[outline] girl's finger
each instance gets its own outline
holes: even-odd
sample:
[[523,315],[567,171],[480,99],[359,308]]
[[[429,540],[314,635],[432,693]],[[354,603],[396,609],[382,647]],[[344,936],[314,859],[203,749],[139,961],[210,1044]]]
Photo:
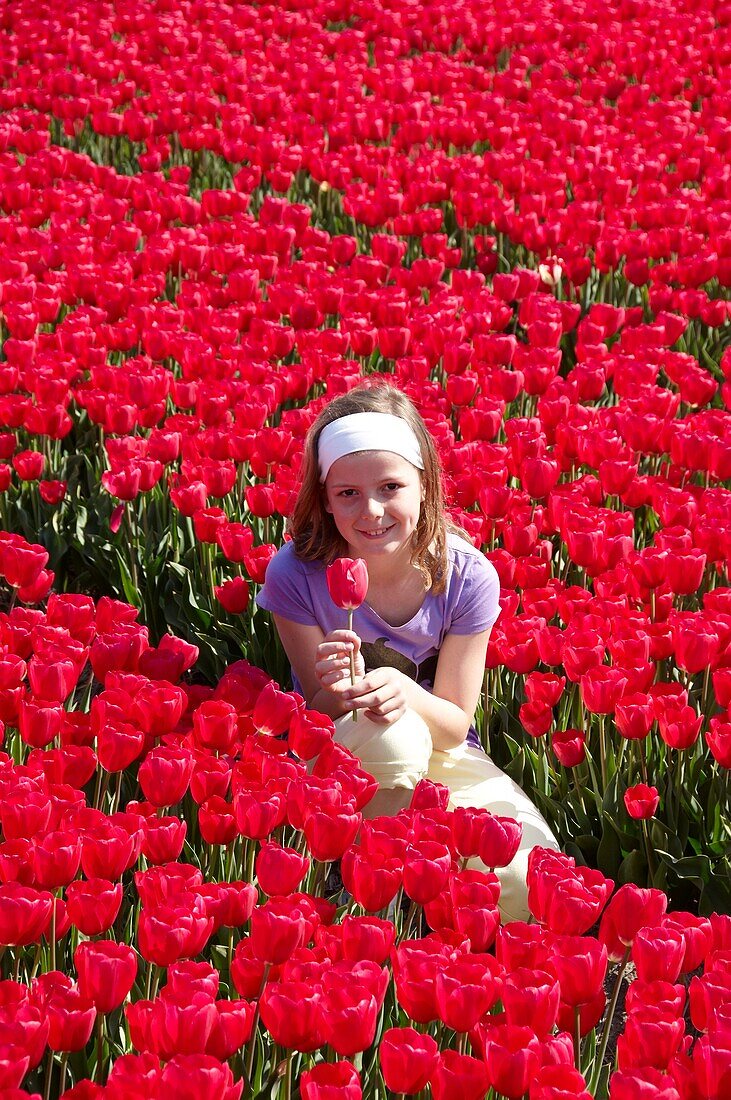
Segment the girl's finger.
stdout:
[[345,672],[341,669],[334,672],[326,672],[320,676],[320,683],[327,687],[332,687],[333,684],[337,684],[345,682]]
[[337,643],[322,643],[318,648],[318,655],[321,657],[327,656],[349,654],[353,648],[349,643],[335,642]]
[[359,636],[354,632],[346,630],[336,630],[329,633],[322,644],[329,644],[333,643],[338,644],[348,643],[351,645],[359,645],[360,641]]

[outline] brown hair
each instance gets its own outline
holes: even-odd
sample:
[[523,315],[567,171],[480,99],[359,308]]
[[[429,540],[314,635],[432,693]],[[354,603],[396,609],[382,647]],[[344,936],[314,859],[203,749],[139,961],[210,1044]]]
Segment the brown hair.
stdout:
[[336,397],[322,410],[309,431],[306,439],[299,492],[288,526],[297,555],[302,559],[329,564],[347,551],[347,545],[338,531],[331,514],[326,511],[323,485],[320,479],[318,460],[318,439],[325,425],[348,415],[365,412],[391,413],[404,419],[414,431],[419,442],[424,468],[420,473],[424,490],[424,499],[413,538],[412,563],[421,571],[427,587],[436,594],[445,590],[447,573],[446,535],[448,531],[462,533],[445,515],[441,467],[434,442],[415,406],[403,392],[388,384],[370,385],[366,383]]

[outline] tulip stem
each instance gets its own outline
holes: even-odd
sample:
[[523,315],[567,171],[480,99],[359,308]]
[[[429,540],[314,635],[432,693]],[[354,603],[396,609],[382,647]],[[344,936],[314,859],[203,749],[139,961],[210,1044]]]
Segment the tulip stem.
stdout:
[[641,824],[646,851],[650,881],[649,885],[653,887],[657,868],[654,857],[647,820],[643,818]]
[[285,1081],[284,1094],[285,1100],[290,1100],[291,1095],[292,1077],[292,1060],[293,1054],[292,1050],[288,1050],[286,1060]]
[[417,911],[419,907],[416,901],[411,900],[404,927],[403,936],[403,940],[407,940],[411,931],[411,927]]
[[607,759],[605,730],[604,715],[599,715],[599,739],[600,761],[602,784],[602,795],[606,792],[607,784]]
[[574,1063],[577,1070],[581,1071],[581,1017],[580,1006],[574,1006],[574,1032],[573,1036],[574,1056]]
[[247,841],[246,875],[245,882],[253,885],[255,876],[256,841],[252,839]]
[[64,1052],[62,1055],[60,1067],[59,1095],[63,1095],[66,1090],[66,1077],[68,1057],[68,1052]]
[[96,1020],[96,1036],[97,1054],[95,1078],[98,1084],[102,1084],[103,1078],[102,1069],[104,1034],[104,1017],[102,1013],[98,1012]]
[[46,1069],[44,1092],[44,1100],[50,1100],[51,1087],[54,1056],[54,1052],[49,1049],[48,1054]]
[[257,1031],[260,1014],[259,1009],[259,1000],[265,988],[271,967],[268,962],[265,966],[260,990],[254,1014],[250,1039],[245,1061],[246,1067],[246,1082],[250,1086],[256,1047]]
[[[351,686],[355,686],[355,661],[354,650],[351,648],[349,656]],[[353,608],[348,609],[348,630],[352,632],[353,628]],[[357,711],[353,708],[352,715],[352,721],[357,722]]]
[[632,945],[628,944],[626,948],[617,973],[603,1029],[599,1049],[596,1055],[594,1069],[589,1087],[590,1094],[594,1095],[601,1075],[603,1062],[609,1040],[612,1023],[618,1000],[623,976],[631,955]]
[[56,971],[56,931],[57,909],[57,895],[54,891],[52,906],[51,933],[50,953],[51,963],[51,970]]

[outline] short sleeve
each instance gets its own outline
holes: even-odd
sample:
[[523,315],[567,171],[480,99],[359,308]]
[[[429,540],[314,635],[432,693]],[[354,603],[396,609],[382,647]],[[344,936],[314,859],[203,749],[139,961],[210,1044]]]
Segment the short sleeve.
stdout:
[[477,634],[493,627],[500,613],[500,584],[497,572],[491,562],[478,551],[467,553],[458,551],[453,562],[454,574],[452,580],[456,590],[448,632],[463,635]]
[[297,557],[291,543],[285,543],[275,555],[267,566],[264,584],[256,598],[257,606],[284,618],[302,625],[318,625],[314,612],[307,574],[302,562]]

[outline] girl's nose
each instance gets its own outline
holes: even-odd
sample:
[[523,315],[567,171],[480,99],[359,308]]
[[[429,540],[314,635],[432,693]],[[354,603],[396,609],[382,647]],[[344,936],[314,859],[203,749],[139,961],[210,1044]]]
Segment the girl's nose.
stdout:
[[384,509],[382,503],[376,498],[365,497],[363,504],[363,515],[370,517],[379,517],[383,515]]

